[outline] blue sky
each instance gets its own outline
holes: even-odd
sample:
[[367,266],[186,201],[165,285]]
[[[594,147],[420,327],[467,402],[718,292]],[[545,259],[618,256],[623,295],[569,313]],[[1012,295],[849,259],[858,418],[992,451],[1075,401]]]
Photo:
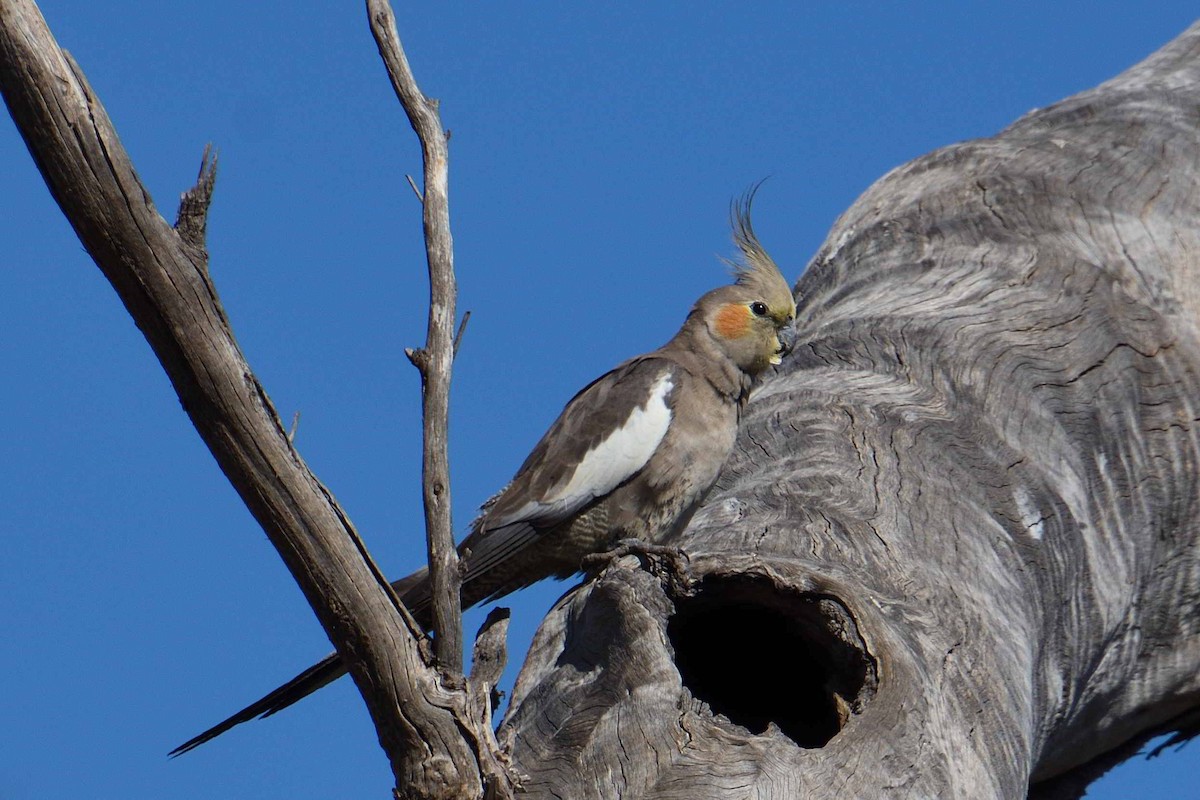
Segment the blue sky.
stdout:
[[[994,133],[1022,113],[1096,84],[1146,56],[1190,24],[1194,3],[1065,3],[617,3],[593,4],[425,4],[397,8],[402,37],[418,78],[451,129],[451,202],[462,307],[474,312],[455,375],[451,430],[455,513],[461,530],[479,503],[506,481],[573,391],[620,360],[665,341],[697,295],[723,281],[728,200],[767,175],[756,209],[757,232],[791,279],[798,275],[837,215],[883,172],[941,145]],[[5,691],[0,694],[0,796],[14,800],[63,797],[300,798],[387,796],[391,777],[361,702],[347,680],[269,721],[248,725],[179,760],[164,758],[171,747],[270,689],[330,649],[293,581],[198,439],[146,344],[63,220],[7,117],[0,127],[0,297],[4,298],[0,351],[11,381],[0,402],[9,442],[0,469],[8,500],[0,511],[7,544],[0,573]],[[418,148],[388,85],[358,3],[197,3],[45,1],[42,11],[102,97],[159,208],[170,219],[208,141],[220,149],[221,171],[208,229],[212,271],[245,352],[284,418],[300,411],[297,446],[336,494],[386,570],[399,577],[421,562],[418,381],[401,350],[424,339],[426,293],[418,210],[403,175],[420,171]],[[1129,763],[1095,786],[1088,798],[1195,798],[1200,746],[1151,762]],[[549,583],[515,600],[511,650],[521,654],[544,610],[566,587]]]

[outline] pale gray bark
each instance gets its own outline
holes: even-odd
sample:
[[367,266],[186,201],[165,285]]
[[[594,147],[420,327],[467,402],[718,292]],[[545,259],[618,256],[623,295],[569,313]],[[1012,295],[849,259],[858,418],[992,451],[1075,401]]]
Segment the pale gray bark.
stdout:
[[423,452],[422,483],[429,571],[432,590],[431,612],[438,666],[456,677],[462,673],[462,621],[460,565],[453,534],[448,453],[448,412],[452,365],[458,342],[454,334],[457,295],[448,199],[448,134],[442,129],[437,100],[425,96],[416,83],[399,38],[392,8],[388,0],[366,0],[369,25],[393,87],[420,142],[423,156],[424,192],[419,192],[430,285],[430,306],[425,347],[405,352],[420,373],[422,384]]
[[750,401],[738,448],[717,489],[677,543],[690,555],[691,582],[625,560],[562,600],[543,623],[517,685],[504,730],[531,798],[968,798],[1077,797],[1089,780],[1153,733],[1174,729],[1200,706],[1200,556],[1197,536],[1200,484],[1200,27],[1194,27],[1147,61],[1098,88],[1028,115],[997,136],[941,149],[886,175],[842,216],[797,286],[801,331],[797,352]]
[[214,174],[209,166],[172,228],[157,214],[83,74],[56,47],[30,0],[0,0],[0,88],[53,194],[156,351],[202,437],[277,547],[352,669],[402,786],[433,796],[479,795],[482,773],[502,775],[509,754],[531,797],[1005,798],[1075,798],[1089,779],[1151,734],[1194,723],[1200,706],[1200,555],[1197,551],[1200,267],[1200,27],[1113,82],[1022,119],[999,136],[938,151],[887,175],[844,215],[798,285],[803,344],[753,398],[736,453],[715,492],[679,541],[691,560],[647,570],[626,558],[555,607],[535,640],[501,733],[510,750],[498,758],[488,742],[486,692],[498,675],[503,625],[497,622],[479,644],[475,681],[465,693],[444,687],[334,499],[306,468],[238,349],[204,264],[204,219]]
[[[490,684],[463,687],[461,677],[447,682],[433,665],[420,631],[369,556],[344,511],[302,460],[239,348],[209,275],[204,240],[207,211],[214,187],[216,165],[207,152],[197,185],[184,195],[175,227],[159,216],[100,101],[71,57],[59,48],[33,0],[0,0],[0,91],[48,187],[90,255],[113,286],[160,361],[198,433],[286,563],[351,672],[365,700],[403,796],[418,798],[482,797],[485,789],[507,797],[507,767],[498,761],[486,697]],[[500,624],[479,648],[487,662],[501,661]],[[442,349],[448,358],[452,339],[447,335]]]

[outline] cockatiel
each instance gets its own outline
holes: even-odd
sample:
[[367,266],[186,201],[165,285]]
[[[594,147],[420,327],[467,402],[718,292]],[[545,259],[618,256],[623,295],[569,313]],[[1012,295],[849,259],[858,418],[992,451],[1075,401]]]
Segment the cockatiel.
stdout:
[[[584,557],[606,550],[625,538],[657,544],[685,526],[715,481],[734,444],[740,415],[756,377],[792,348],[796,306],[788,284],[753,234],[749,213],[751,194],[732,211],[733,237],[741,253],[733,265],[735,283],[709,291],[697,301],[677,334],[658,350],[628,360],[583,388],[566,406],[506,487],[485,504],[458,551],[463,558],[462,605],[467,607],[502,596],[551,576],[562,579],[579,572]],[[260,700],[175,749],[171,755],[181,754],[252,718],[274,714],[347,672],[335,653]],[[425,569],[393,584],[400,598],[423,626],[429,627],[430,585]]]

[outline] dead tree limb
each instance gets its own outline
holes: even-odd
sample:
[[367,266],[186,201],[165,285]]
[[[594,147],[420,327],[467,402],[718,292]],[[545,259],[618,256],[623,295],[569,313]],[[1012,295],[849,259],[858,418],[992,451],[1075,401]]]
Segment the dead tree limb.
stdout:
[[560,603],[544,622],[519,679],[505,725],[531,798],[648,798],[1068,798],[1154,733],[1177,729],[1200,709],[1200,61],[1200,25],[1109,83],[1024,117],[997,136],[944,148],[889,173],[844,214],[796,287],[802,333],[794,356],[750,400],[738,449],[709,500],[678,541],[691,558],[694,581],[684,589],[622,562]]
[[423,403],[423,463],[422,480],[429,570],[432,588],[432,616],[438,665],[455,677],[462,673],[462,618],[459,563],[453,533],[448,456],[448,406],[452,367],[457,343],[455,334],[456,290],[448,200],[448,134],[442,130],[437,100],[425,96],[414,79],[397,32],[393,10],[388,0],[367,0],[367,11],[371,30],[393,87],[421,144],[423,157],[424,192],[416,192],[423,206],[423,222],[430,287],[430,305],[426,344],[422,349],[405,351],[421,375]]
[[334,645],[347,663],[365,700],[395,774],[398,791],[405,796],[458,798],[482,796],[482,775],[495,770],[490,729],[481,730],[465,689],[448,690],[420,651],[419,632],[368,555],[344,511],[298,455],[265,392],[242,355],[209,274],[204,243],[205,219],[215,180],[215,158],[206,157],[196,186],[184,195],[176,228],[157,213],[104,109],[73,59],[59,48],[32,0],[0,0],[0,91],[44,179],[87,251],[113,286],[160,361],[196,429],[293,574]]
[[[619,563],[562,601],[546,619],[518,683],[504,729],[531,796],[578,797],[935,797],[1064,800],[1149,735],[1194,724],[1200,705],[1200,411],[1200,222],[1200,28],[1194,28],[1144,63],[1096,89],[1027,116],[997,136],[944,149],[888,174],[843,216],[799,283],[803,344],[750,404],[740,444],[719,486],[678,543],[691,554],[691,580]],[[202,231],[216,169],[208,159],[174,229],[157,214],[82,73],[58,48],[30,0],[0,0],[0,89],[52,193],[154,349],[199,433],[291,568],[365,696],[403,794],[477,797],[496,753],[481,743],[475,705],[446,688],[421,656],[413,629],[330,494],[305,467],[235,342],[207,270]],[[498,669],[489,653],[502,624],[480,642],[479,690]]]

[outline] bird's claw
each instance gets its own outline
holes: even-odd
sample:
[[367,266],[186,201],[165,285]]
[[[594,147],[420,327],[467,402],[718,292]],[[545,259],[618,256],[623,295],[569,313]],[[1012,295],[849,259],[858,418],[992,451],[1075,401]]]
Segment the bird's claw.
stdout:
[[638,558],[643,568],[669,585],[682,589],[691,584],[690,559],[685,551],[675,546],[654,544],[633,538],[619,540],[610,550],[586,555],[582,561],[582,570],[592,577],[615,560],[631,555]]

